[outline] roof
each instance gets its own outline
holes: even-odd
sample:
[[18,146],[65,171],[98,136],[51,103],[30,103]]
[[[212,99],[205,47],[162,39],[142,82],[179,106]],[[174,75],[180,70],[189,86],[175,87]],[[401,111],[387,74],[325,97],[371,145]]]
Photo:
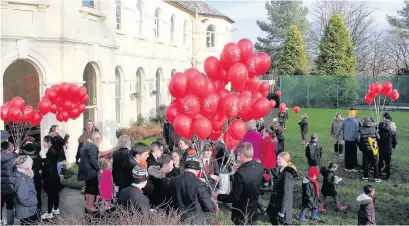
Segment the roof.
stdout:
[[200,0],[187,0],[189,1],[183,0],[168,0],[171,2],[189,11],[194,14],[197,12],[199,15],[210,16],[214,16],[223,18],[229,22],[234,24],[234,21],[230,18],[219,11],[210,6],[204,2]]

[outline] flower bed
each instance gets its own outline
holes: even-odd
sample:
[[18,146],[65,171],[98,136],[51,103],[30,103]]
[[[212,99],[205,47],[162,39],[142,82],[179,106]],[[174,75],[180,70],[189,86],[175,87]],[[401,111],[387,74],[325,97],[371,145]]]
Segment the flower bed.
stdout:
[[120,133],[121,135],[126,134],[130,136],[131,136],[134,141],[146,139],[152,137],[157,137],[162,135],[162,131],[163,129],[161,125],[159,124],[154,123],[150,123],[150,124],[138,126],[138,127],[135,126],[127,128],[122,128],[120,129]]

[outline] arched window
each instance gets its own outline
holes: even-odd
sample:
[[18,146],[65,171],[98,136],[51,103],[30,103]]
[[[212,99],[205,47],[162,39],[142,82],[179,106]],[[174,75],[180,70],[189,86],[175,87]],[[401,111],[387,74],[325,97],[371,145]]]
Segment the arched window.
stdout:
[[155,78],[156,82],[156,87],[155,91],[157,92],[155,92],[156,98],[156,107],[157,109],[160,105],[161,101],[160,97],[161,93],[161,82],[162,72],[160,68],[158,68],[156,72]]
[[115,79],[116,83],[115,90],[115,105],[116,119],[116,123],[119,124],[121,123],[121,80],[119,68],[117,67],[115,70]]
[[175,26],[175,15],[172,15],[171,19],[170,28],[170,41],[173,42],[174,40],[174,34],[175,28],[174,30]]
[[215,46],[215,27],[213,25],[209,25],[207,28],[206,33],[206,47],[209,48],[214,48]]
[[137,95],[137,106],[136,104],[137,110],[136,108],[137,115],[141,114],[142,95],[142,83],[143,73],[144,73],[142,68],[138,68],[137,72],[136,73],[136,84],[135,91]]
[[116,28],[119,30],[121,30],[121,0],[117,0],[115,1],[116,7],[116,20],[117,24]]
[[160,36],[160,10],[158,7],[155,12],[154,21],[154,37],[157,38]]
[[[176,70],[174,68],[171,72],[171,77],[172,77],[176,74]],[[171,100],[175,100],[174,99],[173,95],[172,97],[171,94],[168,92],[171,98]]]
[[187,41],[187,22],[185,19],[183,30],[183,44],[186,45]]
[[141,0],[139,0],[137,4],[137,8],[139,11],[139,35],[141,35],[143,31],[143,23],[144,19],[143,8],[143,4]]

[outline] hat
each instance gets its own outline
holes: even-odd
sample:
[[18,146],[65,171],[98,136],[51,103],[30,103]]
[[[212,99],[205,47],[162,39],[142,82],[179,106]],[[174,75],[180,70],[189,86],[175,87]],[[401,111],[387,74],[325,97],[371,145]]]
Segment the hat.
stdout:
[[350,117],[351,116],[356,117],[357,115],[357,111],[353,108],[352,107],[348,113]]
[[200,159],[196,156],[198,155],[188,155],[186,159],[185,168],[187,169],[200,170],[201,168]]
[[148,179],[148,173],[147,169],[138,165],[136,165],[132,170],[132,174],[133,178],[139,181],[140,182],[142,182]]
[[7,131],[3,130],[1,130],[1,143],[6,142],[8,142],[8,140],[10,136],[10,135]]
[[24,153],[25,154],[29,154],[27,155],[33,154],[34,154],[34,153],[36,149],[35,150],[35,146],[32,142],[28,141],[27,141],[22,148],[22,149]]
[[317,168],[318,167],[310,167],[308,171],[308,175],[307,173],[308,178],[312,178],[314,177],[318,178],[319,176],[319,172]]
[[318,135],[315,133],[314,132],[311,136],[311,140],[317,140],[318,139]]
[[387,112],[386,111],[383,115],[384,118],[389,119],[391,118],[390,114]]

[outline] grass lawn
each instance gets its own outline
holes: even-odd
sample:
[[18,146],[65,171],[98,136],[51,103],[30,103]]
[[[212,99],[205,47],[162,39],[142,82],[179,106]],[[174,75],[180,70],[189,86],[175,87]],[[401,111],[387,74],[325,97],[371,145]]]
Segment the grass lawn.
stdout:
[[[326,164],[330,161],[335,161],[339,164],[338,175],[344,179],[338,186],[338,193],[342,202],[349,207],[345,213],[335,211],[336,206],[332,203],[328,204],[333,199],[327,198],[327,208],[325,213],[320,214],[321,222],[312,221],[307,224],[315,224],[342,225],[340,224],[356,225],[357,221],[357,211],[360,208],[355,198],[363,192],[363,186],[370,182],[364,182],[359,179],[364,175],[361,173],[346,173],[344,170],[344,162],[343,157],[338,157],[334,155],[332,139],[330,135],[330,125],[337,111],[340,111],[344,118],[347,114],[347,110],[309,109],[301,109],[299,116],[291,111],[285,134],[285,150],[291,154],[293,163],[296,165],[299,174],[294,191],[294,224],[300,224],[299,220],[299,216],[301,204],[301,191],[302,179],[306,174],[308,167],[307,161],[304,154],[305,150],[304,146],[300,144],[301,138],[299,127],[297,123],[302,113],[307,113],[309,117],[309,137],[311,133],[318,133],[320,142],[324,150],[322,164]],[[409,141],[409,112],[390,112],[398,128],[398,145],[392,156],[392,175],[389,181],[377,184],[373,183],[376,188],[376,216],[377,224],[387,224],[391,225],[402,224],[407,224],[409,221],[409,155],[408,151]],[[226,212],[222,214],[219,219],[221,224],[231,224],[230,218],[230,214]],[[358,111],[358,118],[360,119],[367,115],[372,116],[371,111]],[[269,195],[264,195],[262,202],[266,208],[269,200]],[[360,152],[358,151],[358,160],[360,164],[362,160]],[[267,222],[258,222],[258,224],[267,224]]]

